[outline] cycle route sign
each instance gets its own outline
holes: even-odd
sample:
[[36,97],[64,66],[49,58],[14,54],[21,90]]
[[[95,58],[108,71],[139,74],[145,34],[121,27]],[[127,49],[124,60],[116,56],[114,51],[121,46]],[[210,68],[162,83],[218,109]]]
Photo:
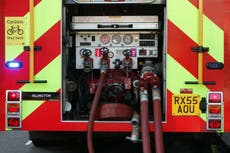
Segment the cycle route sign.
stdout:
[[6,17],[5,20],[5,40],[7,45],[25,45],[26,37],[25,39],[26,21],[24,17]]

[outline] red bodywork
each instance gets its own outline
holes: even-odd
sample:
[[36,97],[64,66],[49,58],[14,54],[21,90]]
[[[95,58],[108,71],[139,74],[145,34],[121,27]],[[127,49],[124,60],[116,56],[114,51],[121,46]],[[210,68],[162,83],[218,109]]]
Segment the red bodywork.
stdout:
[[[15,83],[20,77],[20,80],[28,80],[28,74],[29,64],[28,62],[29,52],[24,52],[16,58],[23,62],[24,66],[20,73],[9,71],[5,66],[5,49],[4,20],[5,16],[23,16],[29,11],[29,0],[23,0],[20,1],[16,0],[10,1],[2,0],[0,2],[0,29],[1,33],[0,42],[0,70],[1,74],[0,99],[0,130],[5,130],[5,90],[17,90],[23,85]],[[229,120],[230,112],[230,87],[230,29],[229,31],[230,24],[230,0],[224,0],[224,5],[219,5],[221,0],[204,0],[204,13],[221,28],[225,30],[224,59],[224,71],[219,73],[211,73],[213,75],[205,75],[203,80],[219,80],[216,87],[206,85],[211,90],[224,89],[225,117]],[[52,130],[85,131],[87,130],[87,122],[61,122],[61,103],[49,101],[43,104],[23,121],[23,130]],[[188,52],[179,52],[186,48],[190,48],[197,45],[197,44],[187,37],[184,34],[181,30],[168,20],[168,53],[187,68],[192,75],[197,76],[197,64],[191,64],[187,59],[191,58],[196,59],[198,55]],[[53,59],[60,54],[61,34],[60,35],[61,21],[59,21],[39,39],[34,44],[46,44],[43,49],[53,51],[48,53],[46,52],[37,53],[35,61],[39,61],[42,57],[46,59],[41,61],[35,66],[35,74],[39,72],[43,68]],[[199,117],[182,117],[176,118],[172,116],[172,111],[171,104],[167,103],[167,122],[163,124],[163,131],[184,132],[205,132],[206,123]],[[95,131],[115,131],[120,132],[127,131],[131,131],[131,126],[129,122],[107,123],[95,122]],[[230,131],[230,121],[224,121],[224,131]],[[211,61],[215,61],[212,57],[205,53],[204,58],[204,62]],[[188,0],[197,7],[197,0]],[[172,97],[172,93],[167,90],[167,97]],[[53,44],[47,44],[45,43],[52,40]],[[40,0],[35,0],[35,4],[39,4]],[[154,131],[154,126],[150,126],[150,130]],[[204,73],[211,74],[206,69]],[[177,50],[178,52],[173,52],[173,50]],[[184,43],[180,43],[182,39]],[[175,32],[178,37],[175,37]],[[224,75],[224,78],[219,77]],[[224,10],[224,13],[220,10]]]

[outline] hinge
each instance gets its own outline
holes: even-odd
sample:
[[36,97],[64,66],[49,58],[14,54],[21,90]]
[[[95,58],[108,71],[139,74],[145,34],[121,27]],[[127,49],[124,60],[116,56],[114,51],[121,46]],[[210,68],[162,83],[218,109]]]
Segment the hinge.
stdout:
[[198,46],[197,47],[193,47],[190,49],[194,52],[201,53],[208,52],[209,50],[209,48],[208,47]]

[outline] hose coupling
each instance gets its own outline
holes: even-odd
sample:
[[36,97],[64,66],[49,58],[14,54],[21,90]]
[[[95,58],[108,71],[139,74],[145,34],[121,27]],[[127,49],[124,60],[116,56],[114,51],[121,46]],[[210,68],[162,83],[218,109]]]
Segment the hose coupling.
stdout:
[[134,114],[131,120],[131,124],[134,126],[139,126],[140,122],[140,115],[138,113],[134,113]]
[[109,65],[107,61],[105,60],[103,61],[101,61],[100,70],[101,73],[106,73],[108,69]]
[[132,126],[132,130],[131,137],[127,136],[126,139],[127,139],[134,143],[137,143],[142,141],[140,138],[140,126]]
[[153,101],[156,100],[161,100],[161,97],[159,88],[153,88],[152,91],[152,97]]
[[143,102],[148,102],[148,94],[147,90],[141,90],[140,93],[140,101]]

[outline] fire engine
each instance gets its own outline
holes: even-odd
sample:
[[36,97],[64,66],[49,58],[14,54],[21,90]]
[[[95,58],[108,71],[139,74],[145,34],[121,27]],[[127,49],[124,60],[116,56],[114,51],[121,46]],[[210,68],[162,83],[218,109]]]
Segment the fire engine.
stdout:
[[[229,112],[230,104],[230,77],[229,32],[228,28],[230,24],[229,16],[230,4],[227,0],[108,0],[16,0],[6,1],[2,0],[1,5],[1,31],[0,52],[1,74],[0,103],[0,130],[11,130],[46,131],[74,131],[80,133],[87,133],[88,153],[94,153],[93,140],[93,134],[98,132],[107,133],[131,133],[129,139],[133,142],[142,141],[144,153],[151,153],[150,135],[154,134],[156,153],[164,153],[163,132],[200,132],[204,133],[215,132],[230,132],[230,116]],[[35,143],[37,139],[32,139]]]

